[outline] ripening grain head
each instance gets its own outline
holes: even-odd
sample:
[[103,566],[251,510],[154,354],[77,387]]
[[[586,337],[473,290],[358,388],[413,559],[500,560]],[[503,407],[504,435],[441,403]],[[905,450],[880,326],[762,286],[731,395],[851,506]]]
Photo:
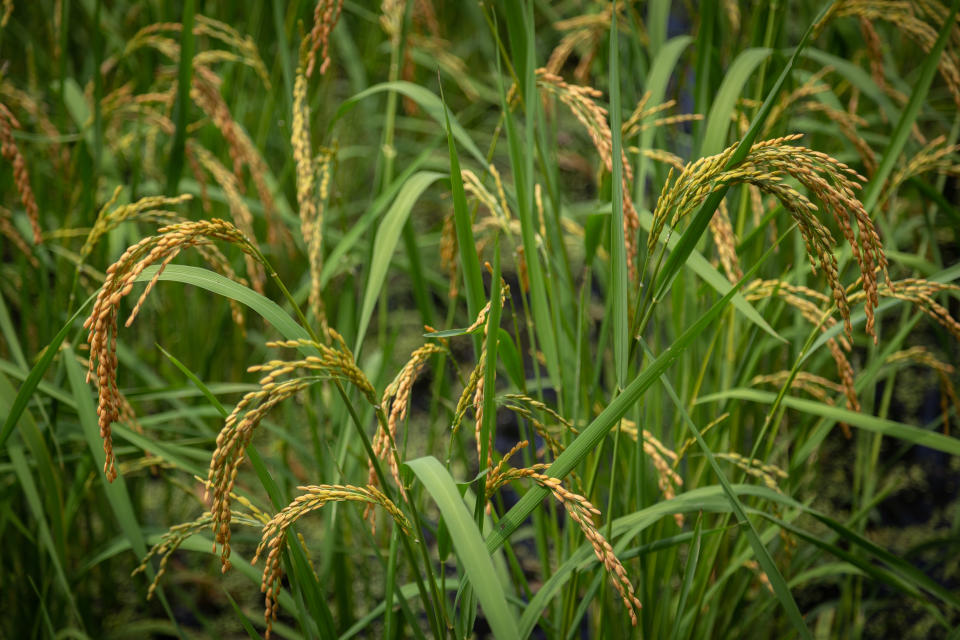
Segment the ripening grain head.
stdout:
[[13,166],[14,182],[15,188],[20,196],[33,232],[33,242],[39,245],[42,241],[42,234],[39,223],[39,209],[30,182],[30,177],[25,160],[13,138],[13,129],[19,129],[20,125],[8,108],[0,102],[0,154]]
[[126,327],[132,323],[164,268],[183,248],[207,245],[216,239],[236,245],[248,255],[259,256],[254,246],[230,222],[215,219],[175,224],[160,229],[160,235],[147,237],[131,247],[113,264],[108,268],[106,280],[97,297],[90,315],[84,323],[84,328],[88,330],[90,361],[87,377],[88,382],[96,375],[99,387],[98,415],[101,437],[104,441],[105,461],[104,470],[111,482],[116,476],[115,460],[112,447],[111,424],[119,419],[121,402],[116,380],[117,365],[116,346],[118,327],[119,306],[122,299],[132,291],[134,284],[148,266],[159,263],[160,268],[147,285],[126,322]]
[[261,590],[265,595],[265,604],[266,638],[270,637],[273,624],[278,612],[278,599],[282,574],[281,555],[286,543],[286,532],[288,528],[307,513],[319,509],[329,502],[361,502],[380,506],[400,528],[405,536],[412,535],[412,525],[398,507],[378,489],[372,486],[362,487],[347,485],[312,485],[296,487],[303,493],[270,520],[263,528],[261,540],[252,562],[255,564],[266,551],[266,558],[262,577]]

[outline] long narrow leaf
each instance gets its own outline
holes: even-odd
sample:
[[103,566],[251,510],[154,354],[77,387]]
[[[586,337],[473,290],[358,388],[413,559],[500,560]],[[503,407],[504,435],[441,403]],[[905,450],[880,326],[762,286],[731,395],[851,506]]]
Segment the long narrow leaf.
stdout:
[[360,312],[357,340],[354,352],[359,354],[374,307],[380,295],[393,254],[403,229],[414,205],[425,190],[434,182],[444,177],[443,173],[431,172],[419,172],[411,177],[403,186],[381,222],[374,241],[372,260],[369,269]]
[[484,549],[482,536],[447,470],[434,457],[424,457],[406,463],[436,503],[445,522],[458,557],[472,585],[495,637],[499,639],[519,638],[517,622],[507,603],[503,589],[497,578],[491,557]]

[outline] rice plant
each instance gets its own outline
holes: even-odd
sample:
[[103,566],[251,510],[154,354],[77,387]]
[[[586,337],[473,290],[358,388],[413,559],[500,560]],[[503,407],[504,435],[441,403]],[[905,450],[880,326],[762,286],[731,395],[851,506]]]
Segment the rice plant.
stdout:
[[960,2],[861,0],[753,3],[604,0],[362,3],[69,3],[1,3],[0,66],[0,408],[0,581],[3,637],[558,638],[955,638],[960,627],[958,375],[960,348],[957,181],[960,152]]

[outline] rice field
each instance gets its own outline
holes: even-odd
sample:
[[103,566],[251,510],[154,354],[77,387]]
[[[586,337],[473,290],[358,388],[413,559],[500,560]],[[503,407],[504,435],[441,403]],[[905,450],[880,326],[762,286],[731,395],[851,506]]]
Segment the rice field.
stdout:
[[213,2],[2,1],[0,13],[0,581],[0,638],[931,638],[960,639],[960,373],[960,41],[959,0],[814,0],[791,2],[572,0]]

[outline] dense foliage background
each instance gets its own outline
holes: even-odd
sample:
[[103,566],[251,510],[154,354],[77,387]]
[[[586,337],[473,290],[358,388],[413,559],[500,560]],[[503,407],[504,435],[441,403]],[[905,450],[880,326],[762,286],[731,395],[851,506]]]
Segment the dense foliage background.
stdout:
[[955,1],[713,2],[488,1],[276,2],[0,2],[0,590],[0,636],[13,638],[234,637],[688,637],[958,638],[960,631],[958,320],[960,33]]

